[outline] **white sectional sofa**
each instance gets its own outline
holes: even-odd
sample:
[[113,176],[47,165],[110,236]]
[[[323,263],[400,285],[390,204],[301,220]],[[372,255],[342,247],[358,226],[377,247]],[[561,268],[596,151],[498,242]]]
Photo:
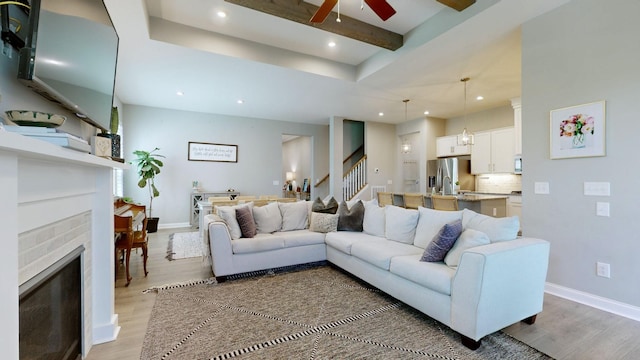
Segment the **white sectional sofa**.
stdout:
[[[365,202],[362,223],[363,231],[333,231],[339,215],[310,213],[310,202],[301,202],[296,205],[269,205],[270,209],[253,208],[258,232],[252,239],[238,236],[233,220],[228,215],[226,220],[216,215],[208,215],[206,219],[213,274],[221,281],[229,275],[284,266],[325,260],[443,323],[462,335],[463,344],[473,349],[479,347],[481,338],[521,320],[531,324],[542,308],[549,253],[549,243],[545,240],[530,238],[517,238],[519,224],[517,218],[493,218],[467,210],[451,212],[428,209],[409,210],[393,206],[379,207],[376,202]],[[462,232],[442,261],[420,261],[427,252],[440,249],[431,241],[443,234],[441,229],[457,222],[462,224]],[[277,228],[276,206],[286,209],[280,213],[282,224],[276,231],[260,232]],[[271,218],[265,226],[265,218]]]

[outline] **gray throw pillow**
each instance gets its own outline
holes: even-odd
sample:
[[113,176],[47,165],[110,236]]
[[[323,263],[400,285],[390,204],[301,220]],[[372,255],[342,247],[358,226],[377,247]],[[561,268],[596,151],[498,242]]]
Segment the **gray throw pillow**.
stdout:
[[247,238],[253,238],[257,234],[256,225],[253,216],[252,208],[248,207],[242,207],[235,210],[236,214],[236,218],[239,225],[241,231],[242,237]]
[[363,224],[365,209],[364,205],[361,201],[357,201],[351,208],[348,208],[347,203],[343,200],[339,207],[338,212],[339,215],[338,220],[337,231],[344,231],[363,232]]
[[326,204],[318,197],[314,202],[312,205],[312,212],[322,213],[335,214],[337,213],[338,207],[339,205],[336,200],[332,197],[331,198]]
[[425,250],[420,261],[429,262],[438,262],[443,261],[447,253],[454,245],[456,241],[462,232],[462,220],[458,220],[444,225],[439,232],[428,245]]

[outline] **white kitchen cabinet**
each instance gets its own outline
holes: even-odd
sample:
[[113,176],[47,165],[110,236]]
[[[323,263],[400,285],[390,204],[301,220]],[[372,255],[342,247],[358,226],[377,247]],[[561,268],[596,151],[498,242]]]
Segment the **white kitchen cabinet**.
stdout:
[[475,143],[472,147],[471,152],[471,173],[476,174],[505,173],[513,173],[514,169],[515,141],[515,137],[514,128],[508,128],[500,129],[484,132],[475,133]]
[[507,204],[507,216],[518,216],[520,224],[520,232],[522,229],[522,197],[513,195],[508,197]]
[[436,151],[437,157],[447,157],[454,156],[471,155],[471,149],[469,145],[458,145],[457,140],[457,135],[450,136],[445,136],[436,138]]

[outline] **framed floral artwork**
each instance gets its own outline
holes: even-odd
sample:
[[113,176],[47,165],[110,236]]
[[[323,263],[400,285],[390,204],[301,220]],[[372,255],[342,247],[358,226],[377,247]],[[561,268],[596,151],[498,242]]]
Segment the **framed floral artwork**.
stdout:
[[605,156],[605,100],[591,103],[574,106],[553,110],[550,113],[550,159],[557,159],[583,157]]

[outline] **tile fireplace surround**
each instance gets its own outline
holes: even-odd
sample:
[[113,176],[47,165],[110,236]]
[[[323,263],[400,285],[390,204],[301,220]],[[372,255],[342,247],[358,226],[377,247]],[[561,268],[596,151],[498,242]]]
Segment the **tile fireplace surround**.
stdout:
[[126,165],[0,130],[0,238],[3,244],[3,258],[0,262],[0,309],[0,342],[4,359],[19,359],[18,286],[60,259],[80,245],[86,249],[82,256],[83,312],[83,357],[88,353],[92,345],[114,340],[119,332],[118,317],[114,312],[114,288],[113,265],[114,261],[113,226],[112,168],[129,168]]

